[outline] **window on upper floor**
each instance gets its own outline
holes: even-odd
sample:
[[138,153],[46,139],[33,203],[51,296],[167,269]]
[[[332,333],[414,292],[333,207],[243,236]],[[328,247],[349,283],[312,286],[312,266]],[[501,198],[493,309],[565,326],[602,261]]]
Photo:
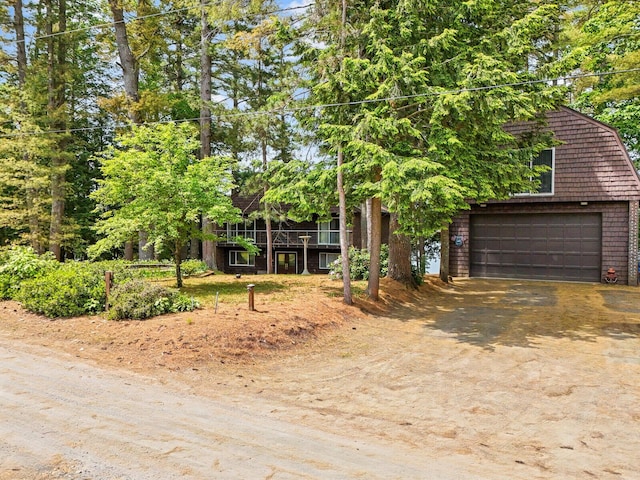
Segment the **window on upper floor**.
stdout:
[[531,176],[532,181],[537,180],[539,183],[537,190],[519,193],[518,195],[552,195],[554,191],[555,155],[555,149],[548,149],[539,153],[538,156],[529,161],[529,166],[532,170],[536,167],[544,166],[549,168],[545,171]]
[[318,243],[324,245],[340,245],[340,238],[339,221],[336,217],[330,221],[322,222],[318,223]]
[[247,220],[243,222],[236,224],[227,224],[227,235],[230,240],[236,237],[240,237],[248,239],[256,240],[256,224],[255,220]]

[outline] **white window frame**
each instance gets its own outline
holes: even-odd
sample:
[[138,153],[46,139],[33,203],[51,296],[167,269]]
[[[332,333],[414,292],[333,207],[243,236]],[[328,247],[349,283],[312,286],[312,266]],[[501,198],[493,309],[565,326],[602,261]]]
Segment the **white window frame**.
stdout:
[[[332,263],[340,257],[340,253],[336,252],[320,252],[319,255],[319,269],[324,270],[329,270],[330,268],[330,264]],[[329,256],[336,257],[329,261]],[[323,257],[324,259],[324,267],[323,264]]]
[[[550,196],[554,195],[555,189],[555,153],[556,149],[554,147],[550,149],[543,149],[540,153],[547,151],[551,151],[551,168],[548,172],[551,176],[551,192],[534,192],[536,191],[522,192],[515,195],[516,196]],[[529,162],[529,168],[533,169],[534,167],[533,163],[536,158],[532,158]],[[537,180],[537,178],[533,175],[529,177],[531,181]]]
[[[241,237],[253,240],[255,243],[256,237],[256,221],[246,220],[240,223],[231,224],[227,224],[227,238],[230,240],[237,237]],[[239,228],[237,228],[241,226],[245,227],[239,230]]]
[[[331,223],[335,221],[339,221],[338,217],[333,217],[331,221],[319,222],[318,225],[318,245],[340,245],[340,229],[331,229]],[[331,241],[333,237],[335,241]]]
[[[229,266],[242,267],[255,267],[255,261],[256,255],[250,253],[245,250],[229,250]],[[248,263],[239,263],[238,260],[239,257],[238,254],[244,254],[248,255],[248,260],[247,258]]]

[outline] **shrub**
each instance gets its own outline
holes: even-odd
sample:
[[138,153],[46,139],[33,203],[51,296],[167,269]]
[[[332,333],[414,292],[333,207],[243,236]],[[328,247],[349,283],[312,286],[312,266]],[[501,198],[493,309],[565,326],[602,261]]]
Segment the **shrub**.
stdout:
[[[365,249],[360,250],[352,246],[349,249],[349,256],[350,276],[352,280],[368,280],[370,269],[370,253]],[[383,277],[387,275],[388,271],[388,258],[389,254],[388,245],[384,244],[381,246],[380,263],[380,276]],[[329,274],[334,278],[342,278],[342,258],[338,256],[338,259],[332,263]]]
[[62,264],[55,262],[55,269],[50,269],[38,276],[22,283],[15,297],[26,309],[52,317],[66,317],[103,312],[106,300],[105,271],[113,271],[114,284],[123,283],[133,277],[133,272],[127,269],[125,263],[116,261],[94,262],[70,262]]
[[102,312],[106,299],[104,271],[98,264],[79,263],[73,262],[65,264],[38,277],[23,282],[15,298],[27,309],[36,313],[40,313],[50,317],[67,317]]
[[172,312],[183,311],[191,311],[199,307],[198,302],[175,290],[140,280],[132,280],[114,288],[110,299],[109,319],[115,320],[132,319],[143,319]]
[[423,284],[424,282],[424,275],[425,274],[421,273],[420,269],[414,266],[412,266],[411,275],[412,273],[412,279],[415,285],[415,286],[419,286]]
[[49,252],[43,255],[39,255],[30,247],[16,246],[0,253],[0,299],[15,299],[22,282],[26,280],[35,278],[49,271],[56,269],[59,265],[54,256]]
[[188,276],[197,274],[205,272],[208,268],[206,263],[200,260],[189,259],[181,263],[181,271],[183,275]]

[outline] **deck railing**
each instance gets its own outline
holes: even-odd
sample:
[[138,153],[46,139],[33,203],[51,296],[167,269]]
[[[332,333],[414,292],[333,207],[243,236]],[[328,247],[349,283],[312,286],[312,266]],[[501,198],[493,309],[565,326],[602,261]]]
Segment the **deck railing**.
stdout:
[[[302,236],[309,236],[308,246],[315,247],[327,246],[330,247],[339,247],[339,232],[335,231],[301,230],[283,230],[275,229],[271,231],[272,239],[272,245],[275,247],[302,247],[303,243]],[[267,234],[266,230],[253,230],[244,232],[245,238],[253,239],[254,243],[259,246],[267,246]],[[222,245],[234,245],[233,239],[226,240],[218,243]],[[214,232],[220,236],[227,236],[227,230],[221,230]],[[350,243],[352,232],[348,231]]]

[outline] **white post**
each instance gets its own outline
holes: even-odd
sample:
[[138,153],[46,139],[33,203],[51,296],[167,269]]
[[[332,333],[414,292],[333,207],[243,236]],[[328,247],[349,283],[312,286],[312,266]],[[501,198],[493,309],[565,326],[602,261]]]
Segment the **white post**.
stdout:
[[310,274],[307,268],[307,258],[308,260],[307,254],[308,242],[311,237],[308,235],[304,235],[299,237],[299,238],[303,240],[303,250],[304,268],[302,273],[300,274],[304,275],[308,275]]

